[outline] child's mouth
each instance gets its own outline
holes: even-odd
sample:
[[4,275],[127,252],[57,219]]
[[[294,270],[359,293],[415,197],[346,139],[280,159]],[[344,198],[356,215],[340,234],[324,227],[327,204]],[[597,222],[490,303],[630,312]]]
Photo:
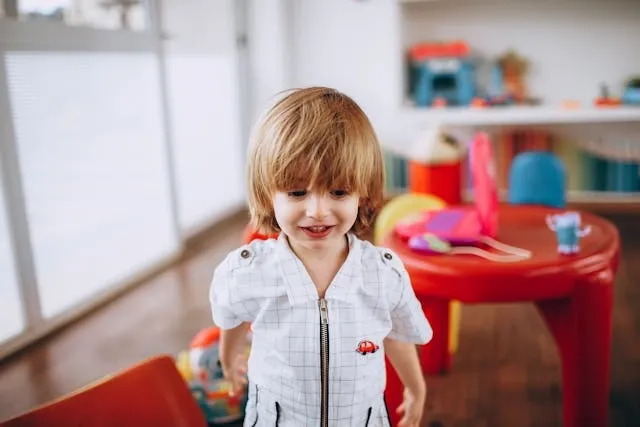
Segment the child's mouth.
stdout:
[[320,226],[300,227],[306,235],[313,238],[323,238],[327,236],[332,230],[336,226],[330,225],[332,226]]

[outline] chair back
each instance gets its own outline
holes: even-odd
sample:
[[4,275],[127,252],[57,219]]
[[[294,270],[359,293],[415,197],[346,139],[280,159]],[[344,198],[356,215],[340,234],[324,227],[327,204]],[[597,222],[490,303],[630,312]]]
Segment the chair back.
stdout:
[[509,172],[508,193],[508,202],[514,204],[524,204],[539,205],[560,208],[566,208],[566,172],[562,161],[552,153],[540,151],[532,151],[517,154],[512,161]]
[[176,427],[208,427],[204,415],[176,367],[174,359],[166,354],[151,358],[51,402],[16,417],[0,423],[0,427],[22,427],[57,426],[74,427],[78,426],[97,427],[130,426],[143,427],[169,426]]

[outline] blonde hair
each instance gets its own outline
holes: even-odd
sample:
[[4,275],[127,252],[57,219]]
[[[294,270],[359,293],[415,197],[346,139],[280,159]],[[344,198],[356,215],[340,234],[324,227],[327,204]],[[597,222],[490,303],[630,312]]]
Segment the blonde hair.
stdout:
[[382,204],[385,177],[383,157],[379,143],[369,119],[359,106],[349,97],[331,88],[312,87],[292,90],[268,110],[256,128],[252,136],[248,153],[248,203],[253,227],[263,233],[278,233],[280,229],[275,218],[272,201],[273,194],[277,191],[312,188],[322,192],[342,189],[358,194],[361,198],[357,218],[351,230],[359,236],[370,227]]

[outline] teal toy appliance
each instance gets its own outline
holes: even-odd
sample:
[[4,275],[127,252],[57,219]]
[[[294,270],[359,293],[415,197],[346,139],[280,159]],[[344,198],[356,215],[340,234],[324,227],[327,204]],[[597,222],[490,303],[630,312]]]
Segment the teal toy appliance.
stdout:
[[453,42],[451,43],[425,43],[416,45],[411,48],[410,57],[414,75],[412,94],[416,106],[427,107],[434,105],[438,101],[447,105],[460,106],[467,106],[471,104],[476,92],[475,75],[475,68],[470,56],[469,48],[465,42]]
[[622,95],[621,100],[623,104],[640,106],[640,77],[636,77],[629,80],[625,87],[624,91]]

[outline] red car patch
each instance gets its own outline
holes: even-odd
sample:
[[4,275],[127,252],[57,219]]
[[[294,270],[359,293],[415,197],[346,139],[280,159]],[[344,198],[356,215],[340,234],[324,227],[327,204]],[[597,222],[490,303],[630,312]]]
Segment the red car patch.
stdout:
[[373,342],[369,340],[363,340],[361,341],[360,341],[356,349],[356,351],[362,355],[364,355],[374,353],[379,349],[379,346]]

